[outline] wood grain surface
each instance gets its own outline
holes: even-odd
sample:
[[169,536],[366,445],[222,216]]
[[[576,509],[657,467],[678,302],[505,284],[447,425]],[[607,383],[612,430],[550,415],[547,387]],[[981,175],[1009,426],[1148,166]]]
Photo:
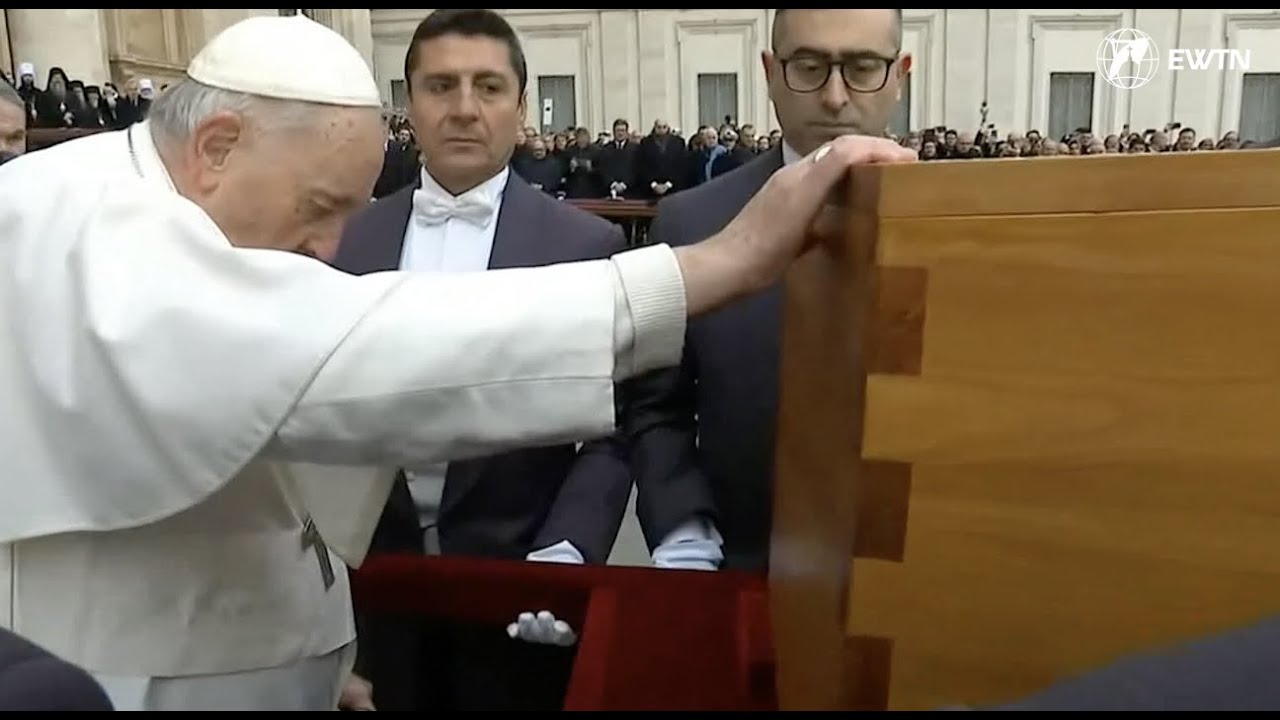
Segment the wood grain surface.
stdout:
[[[846,250],[815,253],[789,275],[775,502],[775,551],[771,578],[781,707],[925,709],[1014,699],[1118,657],[1280,614],[1280,219],[1279,152],[973,163],[874,169],[853,174]],[[837,654],[823,619],[836,583],[843,583],[843,646]],[[826,559],[848,547],[846,567],[832,572]],[[842,676],[818,668],[838,660]]]

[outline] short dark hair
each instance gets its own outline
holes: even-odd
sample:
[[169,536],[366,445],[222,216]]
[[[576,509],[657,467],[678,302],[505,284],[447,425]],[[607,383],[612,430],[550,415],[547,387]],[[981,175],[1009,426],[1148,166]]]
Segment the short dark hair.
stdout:
[[528,75],[527,65],[524,53],[515,31],[501,15],[489,9],[439,9],[430,14],[417,26],[405,59],[404,76],[408,90],[412,93],[411,72],[417,67],[422,44],[436,38],[453,34],[469,37],[487,37],[503,42],[508,46],[512,68],[518,78],[520,95],[526,91]]
[[[775,53],[780,43],[780,33],[779,29],[782,25],[781,21],[787,9],[775,9],[774,16],[773,26],[771,30],[771,39],[772,49]],[[899,47],[902,43],[903,21],[903,9],[894,9]]]

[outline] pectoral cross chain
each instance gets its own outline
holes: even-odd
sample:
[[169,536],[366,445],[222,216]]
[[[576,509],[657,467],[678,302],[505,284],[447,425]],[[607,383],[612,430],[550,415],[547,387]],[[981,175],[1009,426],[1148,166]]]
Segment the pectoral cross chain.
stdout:
[[302,549],[315,551],[326,593],[334,584],[336,579],[327,546],[316,527],[312,518],[308,517],[305,522],[302,537]]

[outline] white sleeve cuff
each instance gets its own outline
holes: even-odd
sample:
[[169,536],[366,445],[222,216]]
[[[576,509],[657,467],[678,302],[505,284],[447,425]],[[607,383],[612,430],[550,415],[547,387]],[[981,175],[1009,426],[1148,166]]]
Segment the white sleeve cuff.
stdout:
[[569,541],[562,541],[552,546],[527,554],[526,560],[532,562],[545,562],[567,564],[585,564],[585,559],[579,550]]
[[678,365],[683,352],[687,313],[684,279],[673,250],[667,245],[654,245],[614,255],[613,261],[625,298],[626,312],[623,319],[629,317],[631,329],[630,353],[626,352],[626,337],[615,338],[620,341],[617,379],[622,380],[654,370]]
[[723,539],[712,523],[703,519],[693,519],[682,525],[665,537],[661,545],[655,549],[652,555],[655,566],[664,569],[679,569],[713,571],[718,569],[724,558],[722,549]]

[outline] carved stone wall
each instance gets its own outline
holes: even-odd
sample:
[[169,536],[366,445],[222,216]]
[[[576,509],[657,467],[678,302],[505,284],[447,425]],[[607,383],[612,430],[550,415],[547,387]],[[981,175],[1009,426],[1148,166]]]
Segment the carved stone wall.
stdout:
[[[121,85],[134,78],[151,78],[157,87],[180,80],[192,56],[212,37],[235,22],[253,15],[276,15],[277,9],[47,9],[35,10],[5,9],[0,12],[0,65],[10,70],[23,61],[36,64],[37,84],[42,87],[50,67],[62,66],[71,78],[97,84],[109,80]],[[333,22],[349,22],[343,13],[369,13],[365,11],[323,11],[339,18]],[[367,46],[373,47],[371,34]]]

